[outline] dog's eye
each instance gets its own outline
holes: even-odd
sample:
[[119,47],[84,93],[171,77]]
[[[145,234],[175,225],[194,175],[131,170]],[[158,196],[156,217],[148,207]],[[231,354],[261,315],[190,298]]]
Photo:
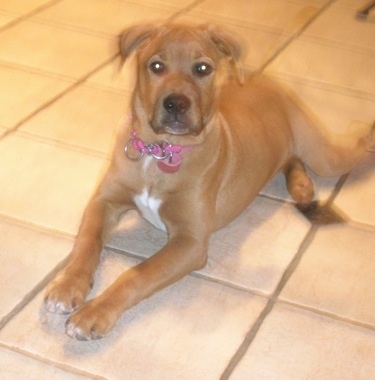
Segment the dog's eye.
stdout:
[[193,70],[195,74],[202,77],[211,74],[213,70],[213,67],[207,63],[201,62],[196,64],[195,65],[193,69]]
[[160,74],[165,71],[165,66],[162,62],[158,61],[154,61],[156,62],[152,62],[149,67],[150,67],[150,70],[155,74]]

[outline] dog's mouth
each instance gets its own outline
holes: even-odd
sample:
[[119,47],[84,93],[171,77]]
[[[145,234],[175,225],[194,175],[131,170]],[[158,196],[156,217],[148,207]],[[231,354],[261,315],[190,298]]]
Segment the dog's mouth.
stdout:
[[172,135],[176,135],[180,136],[187,135],[199,135],[199,128],[192,123],[188,121],[172,120],[168,120],[168,117],[167,120],[151,121],[151,126],[154,131],[159,134],[164,134],[166,133]]
[[174,135],[185,135],[192,134],[192,130],[191,126],[181,122],[176,121],[174,122],[162,125],[160,129],[165,132]]

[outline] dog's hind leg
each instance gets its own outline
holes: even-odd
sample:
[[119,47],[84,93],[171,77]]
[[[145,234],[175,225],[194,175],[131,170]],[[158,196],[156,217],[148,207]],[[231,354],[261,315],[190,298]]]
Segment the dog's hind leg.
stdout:
[[291,124],[294,142],[294,155],[298,157],[310,168],[317,174],[321,176],[334,176],[346,174],[362,159],[365,154],[367,149],[375,145],[375,123],[372,127],[367,125],[363,129],[363,125],[357,127],[353,134],[341,135],[331,135],[323,129],[319,129],[319,124],[315,122],[314,118],[302,109],[294,107],[291,116]]
[[288,191],[294,200],[299,204],[307,204],[313,201],[314,193],[314,185],[312,181],[308,175],[302,162],[297,157],[293,157],[286,163],[283,169],[283,172],[286,180],[286,184]]

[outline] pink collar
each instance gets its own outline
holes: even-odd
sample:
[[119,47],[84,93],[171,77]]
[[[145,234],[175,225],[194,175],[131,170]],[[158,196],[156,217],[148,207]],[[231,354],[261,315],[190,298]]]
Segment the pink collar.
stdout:
[[133,131],[129,140],[125,147],[125,153],[128,159],[135,161],[141,160],[145,154],[152,157],[157,160],[158,168],[167,173],[174,173],[180,168],[182,161],[181,155],[191,150],[193,146],[189,146],[173,145],[164,139],[161,143],[157,143],[147,144],[139,138],[137,132]]

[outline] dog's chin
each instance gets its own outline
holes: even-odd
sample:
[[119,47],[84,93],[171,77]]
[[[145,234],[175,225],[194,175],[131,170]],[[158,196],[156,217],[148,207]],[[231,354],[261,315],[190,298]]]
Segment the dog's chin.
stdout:
[[196,129],[190,125],[179,122],[174,122],[172,123],[164,124],[153,129],[158,133],[161,134],[167,133],[167,134],[180,136],[187,135],[196,135],[197,133]]

